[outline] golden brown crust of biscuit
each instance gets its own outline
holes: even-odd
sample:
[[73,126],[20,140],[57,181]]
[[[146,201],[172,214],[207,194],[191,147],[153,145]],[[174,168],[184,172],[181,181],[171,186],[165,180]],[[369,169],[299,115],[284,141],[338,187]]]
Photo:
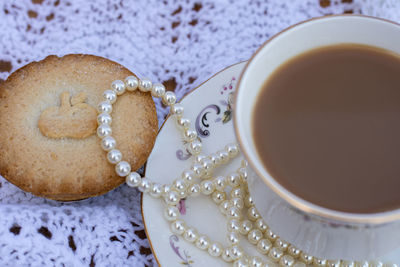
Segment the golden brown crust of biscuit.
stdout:
[[[85,103],[95,108],[102,99],[103,91],[110,88],[111,82],[134,74],[122,66],[107,59],[95,56],[74,54],[62,57],[50,56],[41,61],[28,64],[10,75],[8,79],[0,85],[0,174],[17,186],[38,196],[64,201],[81,199],[105,193],[121,184],[125,180],[115,174],[114,165],[109,164],[106,159],[106,153],[100,148],[100,141],[95,134],[86,134],[70,132],[68,137],[50,137],[43,135],[38,126],[39,118],[44,111],[60,105],[60,96],[67,91],[72,97],[83,92],[87,97]],[[150,94],[136,91],[123,94],[113,106],[112,118],[113,137],[117,140],[117,147],[122,153],[125,161],[129,161],[134,171],[144,164],[153,147],[158,128],[155,106]],[[52,123],[58,123],[56,118]],[[71,127],[78,123],[74,121]],[[52,118],[59,116],[53,114]]]

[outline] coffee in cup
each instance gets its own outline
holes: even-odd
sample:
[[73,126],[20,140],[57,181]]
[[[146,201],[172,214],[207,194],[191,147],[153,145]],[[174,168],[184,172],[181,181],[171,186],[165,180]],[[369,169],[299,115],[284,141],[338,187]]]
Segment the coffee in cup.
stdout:
[[303,53],[282,64],[263,84],[253,110],[253,136],[258,154],[265,167],[274,179],[294,194],[312,203],[329,209],[353,213],[377,213],[400,208],[400,55],[377,47],[352,44],[341,44],[317,48]]

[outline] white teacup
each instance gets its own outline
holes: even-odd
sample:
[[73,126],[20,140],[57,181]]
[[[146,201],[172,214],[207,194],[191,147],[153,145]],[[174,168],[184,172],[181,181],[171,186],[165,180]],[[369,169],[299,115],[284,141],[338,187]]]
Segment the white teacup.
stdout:
[[258,210],[274,232],[285,240],[293,244],[307,253],[327,259],[364,260],[375,259],[400,246],[400,209],[386,212],[370,214],[353,214],[331,210],[311,203],[293,194],[283,187],[268,173],[257,154],[252,132],[252,122],[254,104],[265,80],[283,63],[304,52],[318,47],[343,43],[352,43],[368,45],[383,48],[400,54],[400,25],[380,19],[370,17],[349,15],[341,15],[315,19],[304,22],[289,28],[270,39],[255,53],[246,66],[240,78],[236,93],[234,122],[236,134],[242,149],[250,165],[249,189]]

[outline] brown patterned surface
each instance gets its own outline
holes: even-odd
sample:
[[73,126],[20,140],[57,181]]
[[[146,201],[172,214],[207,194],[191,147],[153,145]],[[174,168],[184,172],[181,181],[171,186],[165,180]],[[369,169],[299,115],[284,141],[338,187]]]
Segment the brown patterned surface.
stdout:
[[[14,70],[11,62],[7,60],[1,58],[0,54],[0,72],[10,73]],[[166,86],[167,90],[173,91],[175,88],[183,86],[181,84],[177,84],[177,78],[173,77],[169,79],[162,82]],[[331,0],[320,0],[316,0],[316,4],[318,4],[324,8],[328,7],[332,4]],[[38,12],[30,9],[27,13],[27,16],[32,19],[36,19],[38,16]],[[138,237],[142,239],[146,239],[146,235],[144,230],[138,230],[134,232]],[[151,254],[151,249],[144,247],[140,247],[140,254],[147,255]],[[195,3],[193,7],[193,11],[199,12],[203,7],[201,3]],[[178,28],[182,21],[174,21],[170,26],[173,28]],[[51,13],[46,15],[46,20],[51,21],[55,18],[55,14]],[[31,0],[34,5],[42,5],[45,0]],[[13,233],[17,233],[21,230],[19,226],[14,226],[10,229]],[[73,238],[69,238],[69,244],[71,249],[76,248]],[[183,11],[181,6],[170,15],[173,16]],[[194,19],[189,22],[190,25],[196,25],[198,22],[198,20]],[[190,77],[190,85],[196,81],[197,77]],[[46,229],[42,229],[41,232],[46,238],[48,235]],[[10,14],[12,10],[3,9],[4,14]],[[342,3],[352,3],[352,0],[341,0]],[[352,13],[355,11],[351,9],[344,11],[344,13]],[[26,31],[30,31],[32,29],[31,25],[27,25]],[[61,1],[56,1],[53,6],[58,6]],[[175,43],[177,39],[173,37],[171,40],[172,43]],[[39,30],[41,34],[45,31],[45,27]],[[133,251],[127,256],[129,257],[134,256]],[[113,241],[118,242],[117,238],[115,236]],[[163,31],[164,29],[162,26],[159,31]],[[94,263],[89,266],[95,266]],[[114,238],[111,236],[110,240]],[[1,78],[0,82],[2,82]],[[93,261],[93,254],[92,259]]]

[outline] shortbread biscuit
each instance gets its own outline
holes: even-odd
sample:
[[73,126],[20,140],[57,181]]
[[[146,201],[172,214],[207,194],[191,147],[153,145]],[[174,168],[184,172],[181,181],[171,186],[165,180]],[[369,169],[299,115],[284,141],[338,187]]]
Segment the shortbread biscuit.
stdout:
[[[11,74],[7,80],[0,85],[0,173],[9,181],[24,190],[43,197],[64,201],[81,199],[105,193],[121,184],[125,179],[116,175],[113,165],[107,162],[106,152],[101,149],[100,140],[96,135],[97,121],[97,105],[103,100],[102,93],[110,88],[112,81],[134,75],[129,70],[114,62],[100,57],[89,55],[69,55],[62,57],[50,56],[41,61],[31,63]],[[155,106],[150,93],[144,93],[137,90],[120,96],[113,106],[112,119],[112,136],[116,139],[118,149],[122,152],[124,159],[131,164],[132,170],[136,170],[144,164],[153,147],[158,128]]]

